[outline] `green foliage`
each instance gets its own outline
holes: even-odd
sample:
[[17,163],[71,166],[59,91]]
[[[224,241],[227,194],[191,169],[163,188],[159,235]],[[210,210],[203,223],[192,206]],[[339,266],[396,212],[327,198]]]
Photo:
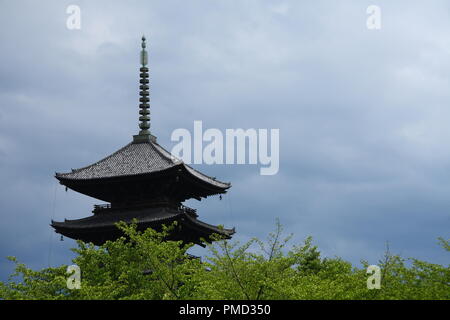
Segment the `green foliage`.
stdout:
[[[210,254],[202,261],[187,254],[187,250],[192,246],[165,239],[175,225],[165,229],[159,233],[151,229],[138,233],[135,224],[129,225],[122,223],[117,226],[124,232],[125,237],[99,247],[79,241],[75,250],[77,257],[72,261],[81,268],[81,289],[67,289],[67,266],[33,271],[13,258],[9,258],[17,267],[7,283],[0,283],[0,299],[256,299],[450,299],[450,267],[413,259],[406,260],[386,250],[385,257],[377,264],[381,269],[381,289],[367,290],[367,262],[362,261],[362,266],[358,268],[339,258],[322,258],[318,249],[309,237],[300,245],[287,248],[287,244],[291,237],[282,238],[282,228],[278,222],[275,231],[264,241],[253,239],[244,244],[234,243],[215,237],[215,242],[209,246]],[[440,238],[440,244],[446,251],[450,251],[449,241]]]

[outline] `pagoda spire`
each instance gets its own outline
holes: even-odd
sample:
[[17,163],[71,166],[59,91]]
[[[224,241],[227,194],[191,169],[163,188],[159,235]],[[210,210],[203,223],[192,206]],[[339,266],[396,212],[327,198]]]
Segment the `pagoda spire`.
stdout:
[[146,50],[146,40],[145,36],[142,36],[142,41],[141,45],[142,49],[140,53],[140,65],[141,63],[140,72],[140,91],[139,96],[140,94],[139,102],[140,100],[139,109],[140,107],[139,114],[140,114],[139,121],[139,127],[140,129],[139,134],[134,136],[134,142],[147,142],[156,138],[150,134],[150,124],[149,83],[149,70],[147,66],[148,62],[148,54]]

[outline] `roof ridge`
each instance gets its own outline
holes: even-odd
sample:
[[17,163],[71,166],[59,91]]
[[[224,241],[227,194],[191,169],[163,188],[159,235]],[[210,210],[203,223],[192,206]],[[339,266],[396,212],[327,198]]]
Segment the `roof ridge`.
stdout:
[[[172,164],[174,164],[181,161],[183,164],[183,161],[179,159],[174,156],[168,151],[166,150],[160,145],[156,142],[149,142],[156,151],[157,152],[162,156],[168,160]],[[167,152],[170,156],[170,157],[164,154],[162,151]],[[177,159],[177,161],[174,161],[174,159]]]
[[212,180],[217,183],[219,184],[223,184],[228,186],[229,188],[231,185],[232,184],[228,182],[224,182],[216,179],[216,177],[212,177],[203,173],[196,169],[190,166],[183,162],[183,165],[187,168],[188,172],[189,170],[194,171],[194,173],[204,177],[208,179]]
[[183,216],[192,222],[204,227],[218,230],[229,234],[230,235],[234,234],[235,233],[235,229],[234,227],[230,229],[228,228],[226,228],[222,225],[213,225],[197,219],[186,214]]

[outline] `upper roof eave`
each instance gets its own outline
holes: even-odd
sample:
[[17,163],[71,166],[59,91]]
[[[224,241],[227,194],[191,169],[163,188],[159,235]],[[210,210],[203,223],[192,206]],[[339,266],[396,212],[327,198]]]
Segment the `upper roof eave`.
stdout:
[[173,156],[166,150],[157,143],[152,141],[145,143],[130,143],[108,156],[90,165],[77,169],[72,169],[72,172],[64,173],[55,172],[55,177],[63,184],[66,182],[91,181],[99,181],[104,179],[108,179],[122,177],[133,177],[146,174],[160,173],[178,166],[183,166],[188,173],[194,177],[210,185],[214,188],[224,189],[225,190],[231,187],[230,183],[222,182],[202,173],[186,164],[181,160]]

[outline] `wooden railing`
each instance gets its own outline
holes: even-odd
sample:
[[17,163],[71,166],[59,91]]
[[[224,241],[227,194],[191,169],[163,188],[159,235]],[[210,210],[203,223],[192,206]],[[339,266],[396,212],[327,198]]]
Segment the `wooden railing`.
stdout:
[[196,217],[198,216],[196,212],[196,209],[191,208],[183,205],[181,205],[180,204],[179,209],[188,214],[192,215]]
[[111,209],[111,204],[107,203],[108,204],[102,204],[94,205],[94,212],[97,212],[109,209]]
[[[107,204],[98,204],[94,205],[94,208],[93,213],[98,214],[96,213],[100,213],[103,211],[108,211],[113,208],[112,207],[110,203],[105,203]],[[187,214],[189,214],[195,217],[197,217],[196,209],[191,208],[184,205],[179,205],[177,209]],[[128,206],[130,207],[117,207],[117,209],[130,208],[132,208],[132,206]],[[161,207],[167,205],[167,203],[161,203]],[[137,206],[144,206],[141,204]]]

